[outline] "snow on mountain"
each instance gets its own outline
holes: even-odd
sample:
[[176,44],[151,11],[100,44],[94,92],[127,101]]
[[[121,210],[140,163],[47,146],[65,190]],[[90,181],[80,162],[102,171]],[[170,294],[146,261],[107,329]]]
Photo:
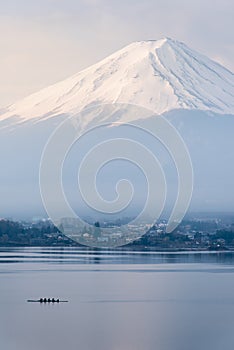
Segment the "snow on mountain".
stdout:
[[72,115],[76,114],[86,107],[94,104],[109,103],[126,103],[133,104],[148,108],[158,115],[176,109],[204,110],[222,114],[234,114],[234,74],[210,59],[192,50],[184,44],[171,39],[166,39],[135,42],[118,51],[96,64],[63,81],[35,93],[12,105],[0,115],[0,120],[15,116],[15,122],[23,121],[34,118],[47,118],[61,114]]
[[[157,114],[163,114],[175,127],[183,139],[189,151],[194,169],[194,189],[191,207],[195,210],[213,210],[226,211],[233,210],[234,204],[233,190],[234,186],[234,140],[232,136],[234,128],[234,95],[234,75],[223,67],[179,42],[169,39],[163,39],[156,41],[145,41],[133,43],[96,64],[61,82],[40,91],[0,111],[0,158],[1,162],[0,183],[0,212],[2,217],[16,215],[21,218],[25,215],[45,214],[39,187],[39,167],[43,150],[55,128],[65,119],[72,115],[72,125],[77,134],[103,122],[112,123],[116,121],[126,123],[141,118],[141,126],[155,125],[155,119],[151,112],[135,108],[119,108],[119,105],[107,105],[114,103],[124,103],[142,106]],[[151,138],[126,125],[102,131],[107,138],[127,136],[145,144],[159,159],[168,181],[170,195],[167,203],[169,208],[176,200],[177,187],[178,183],[174,164],[159,142],[155,144]],[[63,180],[67,195],[75,208],[83,208],[76,189],[77,179],[77,165],[92,146],[100,142],[100,136],[96,130],[92,135],[80,139],[71,150]],[[115,185],[114,179],[122,179],[126,174],[135,185],[135,189],[140,189],[136,205],[143,203],[145,196],[144,185],[134,168],[119,165],[114,168],[114,172],[105,171],[100,177],[101,191],[109,198]],[[63,145],[62,141],[58,148]]]

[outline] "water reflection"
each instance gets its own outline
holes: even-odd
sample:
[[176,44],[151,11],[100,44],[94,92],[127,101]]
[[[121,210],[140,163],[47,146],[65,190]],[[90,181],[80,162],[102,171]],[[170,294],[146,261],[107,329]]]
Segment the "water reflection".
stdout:
[[13,248],[0,248],[0,263],[22,263],[33,262],[42,263],[77,264],[146,264],[194,264],[198,263],[205,264],[215,264],[234,265],[234,252],[230,252],[226,251],[222,252],[172,252],[168,253],[156,252],[144,252],[120,250],[99,250],[95,249],[57,248]]

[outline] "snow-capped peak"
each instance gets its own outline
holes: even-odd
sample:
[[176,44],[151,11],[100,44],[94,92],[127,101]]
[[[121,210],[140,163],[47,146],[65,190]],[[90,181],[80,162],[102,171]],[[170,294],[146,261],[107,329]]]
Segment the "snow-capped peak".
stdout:
[[184,44],[169,38],[164,38],[159,40],[151,40],[134,42],[99,62],[63,81],[42,90],[12,105],[0,116],[0,120],[13,116],[18,116],[22,120],[34,118],[46,118],[61,114],[76,114],[89,105],[104,103],[126,103],[133,104],[148,108],[158,115],[174,109],[195,109],[211,111],[222,114],[234,114],[234,74],[215,62],[191,49]]

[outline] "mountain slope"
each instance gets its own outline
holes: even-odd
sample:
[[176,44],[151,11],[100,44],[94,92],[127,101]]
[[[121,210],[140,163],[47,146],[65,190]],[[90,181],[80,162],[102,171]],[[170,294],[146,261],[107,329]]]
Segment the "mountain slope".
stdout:
[[[2,217],[15,216],[19,218],[36,215],[46,215],[40,195],[39,176],[40,163],[44,148],[53,132],[60,123],[71,116],[71,123],[76,135],[80,135],[89,128],[106,122],[111,124],[115,121],[127,122],[142,119],[140,125],[150,127],[150,122],[154,126],[156,117],[150,112],[137,108],[115,105],[95,106],[112,102],[136,104],[149,109],[157,114],[163,114],[175,127],[183,139],[189,151],[194,169],[194,188],[191,206],[192,210],[219,211],[233,210],[234,206],[233,190],[234,186],[234,140],[232,136],[234,128],[234,101],[233,94],[234,78],[233,74],[218,64],[190,49],[182,43],[168,39],[163,39],[158,41],[147,41],[133,43],[89,68],[61,82],[36,93],[0,112],[0,158],[1,162],[0,183],[0,213]],[[89,138],[86,134],[73,145],[64,165],[63,179],[67,197],[74,208],[89,216],[94,214],[84,205],[77,189],[77,166],[93,146],[104,139],[132,138],[149,148],[159,161],[165,173],[169,189],[166,207],[169,213],[176,200],[178,182],[175,165],[160,142],[154,142],[151,137],[130,126],[122,126],[113,128],[100,128],[100,135],[95,129]],[[136,197],[129,209],[138,208],[144,203],[146,190],[144,182],[128,162],[118,163],[113,168],[102,172],[98,181],[104,198],[111,200],[116,196],[115,186],[119,179],[127,178],[135,185]],[[66,134],[62,128],[60,143],[56,145],[54,155],[57,156],[66,139]],[[92,105],[92,109],[84,108]]]
[[0,120],[14,116],[19,117],[21,121],[34,118],[46,118],[61,114],[71,115],[76,114],[86,107],[98,103],[127,103],[139,105],[160,114],[176,109],[196,109],[210,111],[221,114],[234,114],[234,74],[208,58],[192,50],[182,43],[166,38],[156,41],[142,41],[133,43],[96,64],[63,81],[42,90],[12,105],[0,116]]

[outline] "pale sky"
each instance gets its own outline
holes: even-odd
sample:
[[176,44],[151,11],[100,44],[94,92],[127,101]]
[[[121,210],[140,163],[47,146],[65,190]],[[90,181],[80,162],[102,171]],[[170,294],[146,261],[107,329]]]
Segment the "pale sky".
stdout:
[[133,41],[152,39],[158,39],[167,36],[184,42],[192,48],[204,54],[226,66],[230,70],[234,71],[234,42],[233,38],[234,28],[233,22],[234,14],[234,2],[230,0],[107,0],[6,0],[0,0],[0,45],[1,49],[0,62],[0,108],[44,87],[63,79],[96,62]]

